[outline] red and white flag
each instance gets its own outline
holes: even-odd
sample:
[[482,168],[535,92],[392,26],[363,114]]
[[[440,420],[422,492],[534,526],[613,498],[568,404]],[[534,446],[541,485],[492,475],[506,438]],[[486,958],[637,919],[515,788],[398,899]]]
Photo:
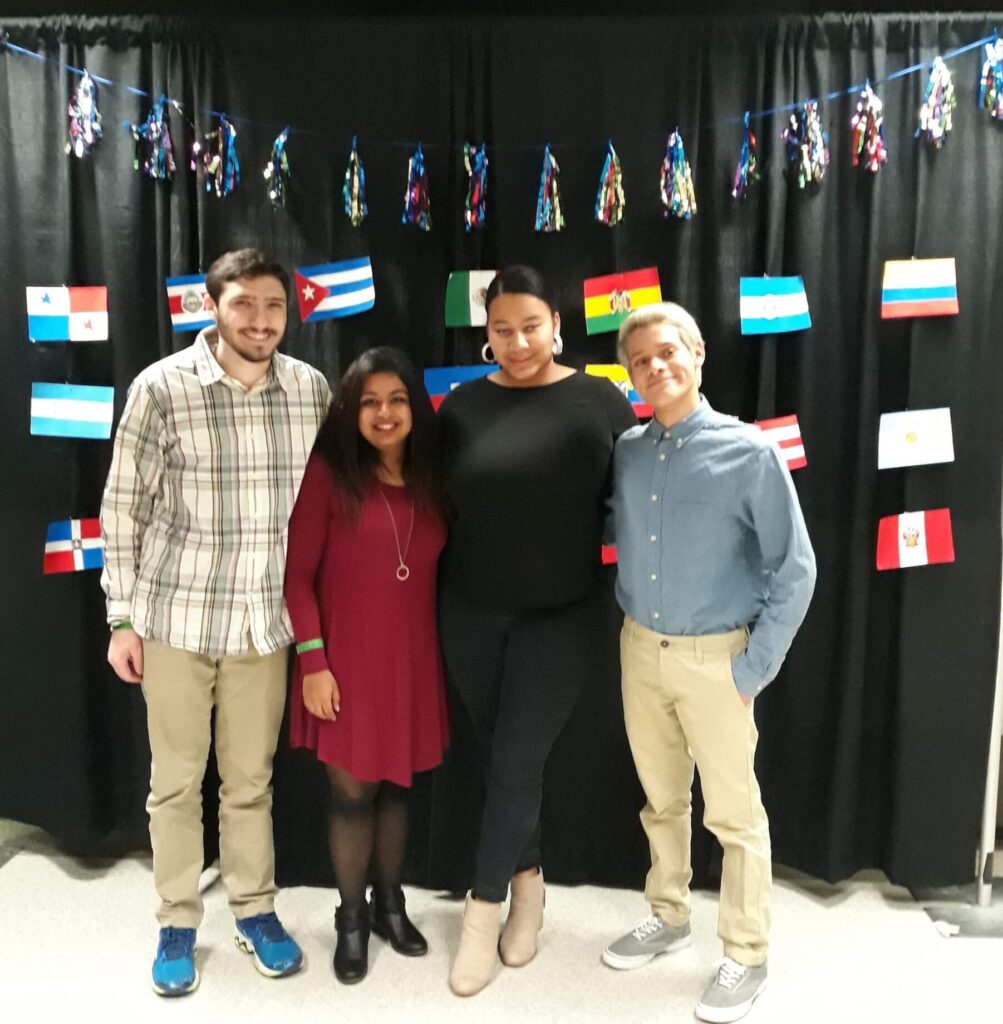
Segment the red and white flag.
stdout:
[[876,562],[878,571],[913,567],[923,565],[955,562],[950,510],[943,508],[917,512],[908,512],[879,519]]
[[790,471],[807,466],[807,461],[800,429],[796,414],[760,421],[754,423],[769,439],[778,445]]

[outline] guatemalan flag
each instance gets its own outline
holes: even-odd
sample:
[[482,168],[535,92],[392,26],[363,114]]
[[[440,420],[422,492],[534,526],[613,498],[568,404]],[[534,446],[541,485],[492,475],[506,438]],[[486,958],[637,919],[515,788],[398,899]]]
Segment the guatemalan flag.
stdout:
[[934,259],[886,260],[883,273],[881,319],[949,315],[959,314],[955,258]]
[[50,574],[103,568],[103,544],[98,518],[66,520],[50,523],[47,529],[43,568],[44,574]]
[[29,338],[33,342],[108,341],[107,287],[56,287],[26,287],[26,300]]
[[955,561],[950,510],[946,508],[925,511],[908,512],[879,519],[876,560],[877,570],[890,570]]
[[105,386],[88,386],[37,382],[32,384],[30,431],[32,435],[102,439],[110,439],[113,415],[114,388]]
[[493,364],[453,366],[425,369],[424,374],[425,387],[436,411],[450,392],[465,382],[485,376],[496,370],[497,366]]
[[215,321],[208,311],[207,305],[208,295],[205,285],[205,275],[190,275],[165,278],[166,289],[173,332],[198,331],[214,325]]
[[811,327],[808,301],[802,276],[786,276],[782,277],[740,277],[740,314],[742,335],[752,335],[782,333],[804,330]]
[[299,268],[295,269],[295,283],[301,319],[304,323],[351,316],[372,309],[375,303],[375,295],[371,262],[369,257]]

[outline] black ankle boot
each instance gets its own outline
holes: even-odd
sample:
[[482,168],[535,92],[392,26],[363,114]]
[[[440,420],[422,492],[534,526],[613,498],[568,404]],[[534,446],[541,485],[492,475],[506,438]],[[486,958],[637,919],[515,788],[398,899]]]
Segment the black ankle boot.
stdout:
[[364,905],[360,908],[347,908],[341,905],[336,909],[335,924],[337,939],[333,962],[335,974],[338,980],[347,984],[359,982],[366,976],[368,968],[368,945],[370,930],[368,908]]
[[394,890],[384,891],[374,890],[372,904],[372,931],[378,936],[388,942],[395,951],[403,955],[413,957],[425,955],[429,950],[425,939],[407,916],[405,908],[405,896],[399,887]]

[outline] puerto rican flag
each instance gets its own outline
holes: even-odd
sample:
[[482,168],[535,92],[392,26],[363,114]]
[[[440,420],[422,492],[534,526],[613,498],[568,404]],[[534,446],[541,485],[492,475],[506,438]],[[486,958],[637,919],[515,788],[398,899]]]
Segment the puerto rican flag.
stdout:
[[879,571],[942,563],[955,562],[950,510],[946,508],[932,510],[911,512],[885,517],[879,520],[877,544],[876,565]]
[[206,290],[204,274],[165,278],[167,296],[173,332],[196,331],[212,326],[215,322],[208,310],[208,294]]
[[795,414],[755,422],[753,425],[757,427],[772,441],[778,445],[790,471],[807,466],[807,461],[799,424]]
[[104,564],[103,551],[104,544],[101,534],[99,520],[95,518],[66,520],[50,523],[47,529],[43,568],[44,574],[52,574],[102,568]]
[[375,294],[371,262],[368,256],[362,258],[299,268],[295,269],[295,283],[301,319],[304,323],[351,316],[372,309],[375,303]]

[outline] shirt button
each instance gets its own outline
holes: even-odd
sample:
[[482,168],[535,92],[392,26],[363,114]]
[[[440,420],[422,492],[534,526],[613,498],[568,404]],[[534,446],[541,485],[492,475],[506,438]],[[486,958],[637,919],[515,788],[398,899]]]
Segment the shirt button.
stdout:
[[663,648],[668,648],[670,645],[669,641],[665,640],[661,640],[659,645]]
[[677,448],[681,447],[682,443],[683,443],[682,439],[677,439]]
[[658,501],[657,500],[657,495],[652,495],[651,500],[654,502]]
[[657,536],[653,534],[650,538],[651,541],[654,542],[657,540]]
[[656,619],[660,618],[659,613],[656,612],[653,613],[653,618]]
[[666,457],[667,456],[663,453],[659,455],[659,460],[661,461],[665,461]]
[[657,579],[657,575],[653,573],[652,573],[650,577],[651,580],[654,581]]

